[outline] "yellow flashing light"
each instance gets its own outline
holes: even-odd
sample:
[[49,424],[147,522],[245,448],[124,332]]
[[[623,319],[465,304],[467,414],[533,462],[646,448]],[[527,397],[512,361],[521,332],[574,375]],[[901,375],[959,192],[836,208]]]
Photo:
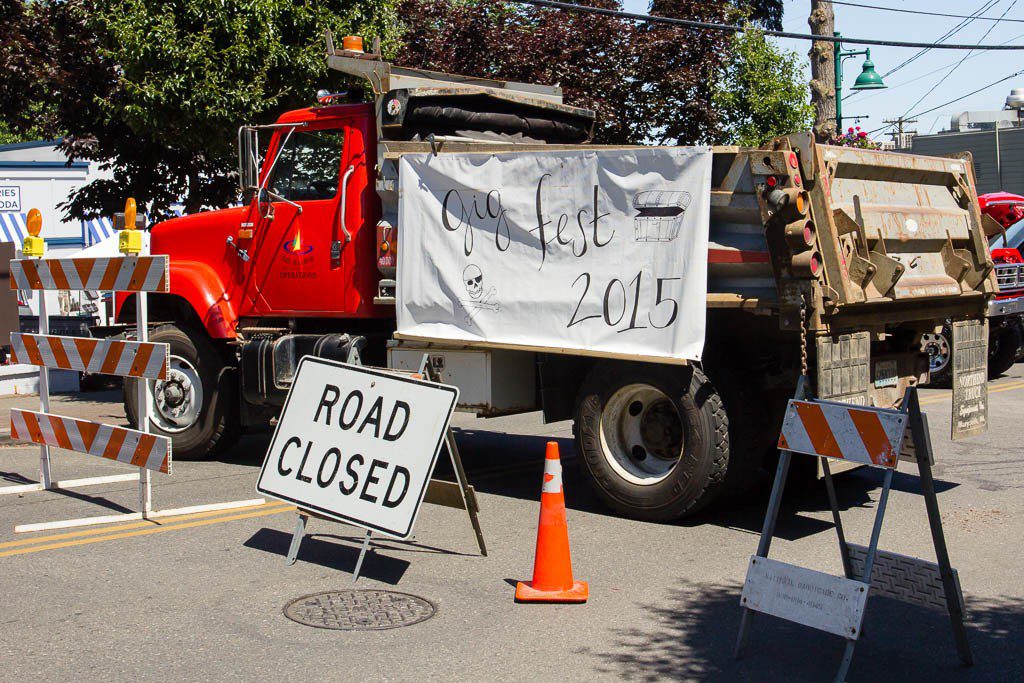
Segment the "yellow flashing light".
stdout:
[[43,256],[45,252],[45,240],[39,236],[42,228],[42,216],[40,211],[36,208],[32,208],[27,215],[26,224],[26,228],[29,234],[25,238],[23,242],[22,252],[24,256],[38,258]]
[[129,255],[134,255],[139,254],[142,250],[142,235],[140,231],[136,230],[137,206],[134,198],[128,198],[125,205],[124,218],[124,229],[119,232],[119,250],[122,254]]

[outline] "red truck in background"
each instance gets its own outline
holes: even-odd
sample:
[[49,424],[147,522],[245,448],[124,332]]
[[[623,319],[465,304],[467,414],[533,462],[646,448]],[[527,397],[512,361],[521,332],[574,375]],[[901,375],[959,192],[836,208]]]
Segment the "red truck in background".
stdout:
[[[1004,373],[1024,355],[1024,259],[1021,252],[1024,247],[1024,196],[1003,192],[978,195],[979,205],[983,214],[999,291],[988,305],[989,333],[989,375],[994,378]],[[947,324],[942,331],[926,338],[926,347],[930,353],[931,381],[934,385],[949,383],[952,370],[950,363],[950,328]]]
[[[640,357],[540,348],[496,348],[485,339],[471,348],[439,340],[407,339],[395,331],[396,251],[400,246],[398,163],[405,154],[477,154],[586,150],[593,135],[595,112],[564,104],[559,87],[506,82],[394,66],[374,50],[336,49],[328,35],[327,65],[372,89],[371,102],[345,102],[345,95],[321,94],[318,106],[285,113],[272,125],[241,126],[238,138],[242,206],[172,219],[151,227],[151,252],[170,255],[170,294],[149,296],[150,341],[169,343],[172,357],[168,380],[154,382],[153,431],[172,437],[175,457],[202,458],[230,446],[245,427],[267,425],[283,405],[300,359],[307,355],[346,361],[354,348],[368,364],[398,366],[424,357],[462,392],[459,409],[486,417],[541,410],[546,421],[572,420],[585,475],[605,502],[621,513],[645,519],[672,519],[695,512],[727,493],[741,491],[773,449],[785,407],[801,373],[809,377],[818,398],[891,408],[907,388],[929,380],[925,336],[940,330],[945,319],[980,327],[995,284],[969,161],[819,145],[808,132],[784,136],[761,148],[712,148],[705,354],[701,363],[655,363]],[[134,325],[131,297],[118,297],[117,321],[129,329]],[[126,410],[134,422],[136,383],[125,384]]]

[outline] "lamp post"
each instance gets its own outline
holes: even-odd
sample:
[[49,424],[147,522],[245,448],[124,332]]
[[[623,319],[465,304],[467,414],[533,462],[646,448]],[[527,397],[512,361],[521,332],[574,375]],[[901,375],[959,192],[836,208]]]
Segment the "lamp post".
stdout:
[[[841,40],[837,40],[834,44],[836,119],[837,134],[842,135],[842,62],[847,58],[864,54],[866,58],[862,66],[862,72],[856,79],[852,89],[857,91],[866,90],[883,89],[887,87],[884,83],[881,76],[876,72],[870,57],[870,49],[860,50],[842,50]],[[837,32],[832,33],[836,38],[841,39],[841,34]]]

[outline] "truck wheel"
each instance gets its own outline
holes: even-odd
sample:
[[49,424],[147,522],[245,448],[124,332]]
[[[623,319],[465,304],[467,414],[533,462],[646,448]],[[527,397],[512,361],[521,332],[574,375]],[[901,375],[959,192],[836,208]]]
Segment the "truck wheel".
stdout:
[[[173,457],[177,459],[204,459],[230,447],[238,438],[239,422],[234,388],[221,372],[226,365],[217,349],[204,333],[163,324],[150,334],[150,341],[170,344],[169,377],[165,380],[148,380],[153,397],[153,415],[150,421],[150,431],[170,438],[173,443]],[[137,425],[136,402],[139,380],[126,380],[124,394],[125,410],[131,424]]]
[[1014,365],[1022,341],[1018,327],[1008,323],[1000,326],[990,332],[989,345],[988,372],[989,379],[993,379],[1007,372]]
[[598,364],[584,382],[578,398],[574,428],[578,450],[585,464],[585,471],[595,491],[611,508],[624,515],[648,521],[672,520],[696,512],[713,501],[719,492],[726,473],[729,453],[728,421],[720,396],[699,368],[689,366],[678,368],[633,364]]
[[922,351],[928,355],[929,361],[929,384],[933,386],[945,386],[950,383],[952,374],[952,337],[951,330],[947,324],[940,333],[926,334],[922,336]]

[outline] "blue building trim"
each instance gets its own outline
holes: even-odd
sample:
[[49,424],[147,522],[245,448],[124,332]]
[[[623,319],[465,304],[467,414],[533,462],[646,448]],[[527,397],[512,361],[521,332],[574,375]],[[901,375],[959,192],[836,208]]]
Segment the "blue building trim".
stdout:
[[63,142],[61,138],[56,140],[44,140],[30,141],[0,145],[0,152],[17,150],[41,148],[44,147],[55,147]]
[[88,169],[90,164],[85,161],[68,162],[56,161],[6,161],[0,160],[0,169]]
[[45,239],[47,245],[53,247],[86,247],[85,242],[82,237],[53,237]]

